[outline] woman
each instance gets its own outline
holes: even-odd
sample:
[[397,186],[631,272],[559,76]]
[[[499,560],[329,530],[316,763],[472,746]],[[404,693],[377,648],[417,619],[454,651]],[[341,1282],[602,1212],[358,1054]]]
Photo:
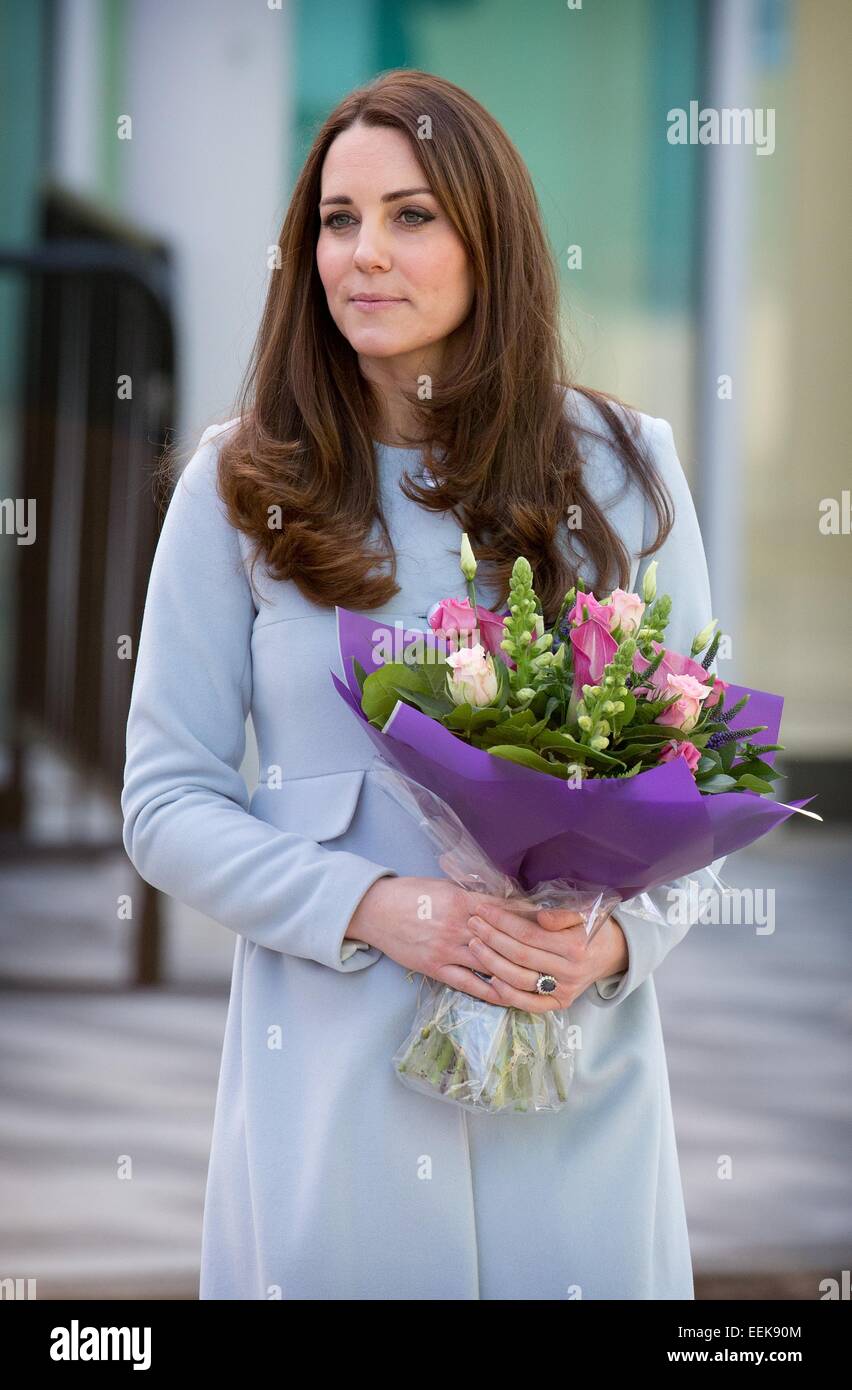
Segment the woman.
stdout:
[[[515,555],[529,558],[548,622],[578,574],[599,592],[639,586],[652,554],[676,603],[668,641],[682,651],[712,616],[707,571],[696,515],[668,425],[589,388],[570,387],[559,344],[558,282],[528,172],[503,130],[465,91],[426,72],[392,71],[343,100],[319,132],[288,207],[256,347],[234,420],[206,430],[169,503],[150,579],[128,724],[123,813],[126,851],[144,879],[234,930],[236,946],[205,1202],[200,1297],[207,1299],[692,1299],[691,1263],[653,971],[687,929],[655,927],[621,907],[589,942],[572,914],[541,916],[537,927],[446,880],[425,837],[371,778],[372,744],[334,692],[328,669],[339,669],[334,604],[421,628],[437,598],[466,595],[457,560],[461,531],[468,532],[478,559],[478,601],[502,608]],[[390,1062],[413,1019],[419,972],[498,1003],[570,1009],[583,1038],[569,1104],[557,1114],[482,1116],[402,1087]],[[250,712],[259,746],[260,782],[250,799],[239,771]],[[557,975],[555,995],[534,993],[539,970]],[[430,921],[417,911],[424,893],[433,902]]]

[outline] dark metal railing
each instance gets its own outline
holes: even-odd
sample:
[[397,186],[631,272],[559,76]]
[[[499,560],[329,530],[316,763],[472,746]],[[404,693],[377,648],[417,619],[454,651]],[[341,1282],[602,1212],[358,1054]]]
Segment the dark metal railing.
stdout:
[[[28,831],[26,763],[32,744],[47,742],[89,782],[118,801],[123,780],[126,724],[142,610],[165,499],[155,487],[155,468],[175,409],[175,354],[169,248],[62,190],[48,187],[43,197],[40,242],[24,248],[0,247],[0,272],[21,277],[23,290],[17,336],[22,355],[20,461],[14,496],[35,511],[35,542],[13,545],[16,572],[11,778],[0,790],[0,856],[19,859],[59,855],[70,860],[123,852],[120,835],[98,843],[73,833],[59,843],[35,842]],[[160,980],[160,894],[137,877],[134,908],[136,984]]]

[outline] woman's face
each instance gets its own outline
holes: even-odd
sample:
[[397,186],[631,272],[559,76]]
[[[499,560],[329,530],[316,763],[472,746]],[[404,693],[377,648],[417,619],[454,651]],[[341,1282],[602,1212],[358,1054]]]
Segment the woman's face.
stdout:
[[[320,230],[317,246],[317,264],[332,318],[365,367],[374,359],[405,378],[440,369],[446,339],[467,317],[473,298],[472,272],[464,244],[432,192],[407,140],[398,130],[354,126],[337,136],[327,151],[321,175]],[[357,297],[383,297],[371,307]]]

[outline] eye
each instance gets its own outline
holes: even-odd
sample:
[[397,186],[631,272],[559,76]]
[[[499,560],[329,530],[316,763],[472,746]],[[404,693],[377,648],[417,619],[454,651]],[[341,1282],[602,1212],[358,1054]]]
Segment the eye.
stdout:
[[[397,219],[403,218],[407,213],[420,220],[414,222],[406,221],[401,224],[407,227],[417,227],[435,219],[433,214],[411,207],[401,209]],[[341,217],[347,218],[351,221],[351,215],[345,212],[332,212],[323,221],[323,225],[333,230],[344,230],[346,225],[337,223],[335,219]]]
[[340,217],[346,217],[350,215],[344,213],[338,212],[329,214],[323,221],[323,225],[327,227],[331,227],[334,229],[338,229],[334,221],[335,218]]
[[429,221],[434,220],[432,214],[426,213],[420,210],[413,208],[404,208],[399,215],[401,218],[405,213],[410,213],[421,220],[416,223],[406,223],[403,225],[412,226],[419,226]]

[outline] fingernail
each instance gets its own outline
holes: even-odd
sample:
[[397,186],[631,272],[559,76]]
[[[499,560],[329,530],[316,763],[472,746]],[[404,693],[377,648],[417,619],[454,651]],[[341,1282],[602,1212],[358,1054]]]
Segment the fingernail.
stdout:
[[472,927],[478,930],[487,927],[487,923],[480,917],[476,915],[473,915],[468,918],[469,923],[469,927]]

